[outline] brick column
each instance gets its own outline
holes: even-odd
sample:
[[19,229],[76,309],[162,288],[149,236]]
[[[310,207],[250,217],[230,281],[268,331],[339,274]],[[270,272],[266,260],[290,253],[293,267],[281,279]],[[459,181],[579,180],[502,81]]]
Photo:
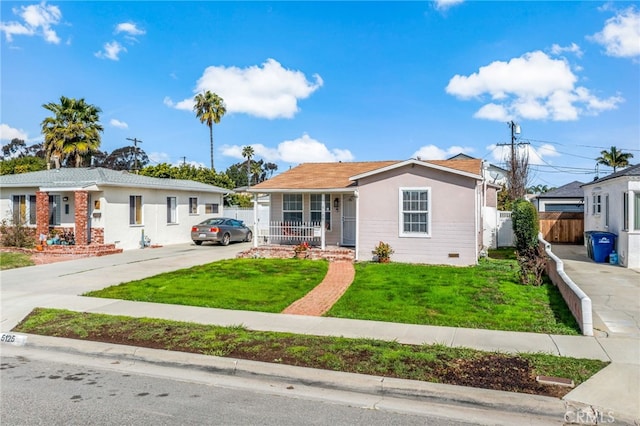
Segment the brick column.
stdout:
[[38,191],[36,194],[36,239],[39,239],[40,234],[48,235],[49,231],[49,196],[47,192]]
[[75,213],[75,239],[76,245],[88,245],[88,214],[87,210],[88,206],[88,191],[75,191],[74,195]]

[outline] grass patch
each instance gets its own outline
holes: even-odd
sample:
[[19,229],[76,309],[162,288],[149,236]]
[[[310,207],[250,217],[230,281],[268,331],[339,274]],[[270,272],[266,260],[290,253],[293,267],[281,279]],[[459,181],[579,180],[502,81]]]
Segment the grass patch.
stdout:
[[328,262],[296,259],[232,259],[161,274],[148,278],[114,286],[84,294],[86,296],[193,306],[278,313],[303,296],[320,283],[328,270]]
[[30,255],[24,253],[12,252],[0,252],[0,270],[4,270],[22,267],[31,266],[35,264],[31,259]]
[[417,324],[545,333],[579,335],[580,330],[557,289],[550,283],[537,287],[520,285],[517,278],[517,265],[514,260],[481,259],[478,265],[470,267],[459,267],[392,263],[388,264],[370,263],[357,263],[355,280],[340,300],[327,312],[325,316]]
[[526,354],[512,355],[436,345],[417,346],[377,340],[303,335],[288,333],[249,331],[241,327],[224,327],[145,318],[135,318],[37,308],[13,330],[20,332],[131,345],[244,359],[331,370],[452,384],[547,395],[561,397],[568,389],[541,385],[535,382],[535,375],[567,377],[578,385],[608,364],[602,361],[559,357],[543,354]]

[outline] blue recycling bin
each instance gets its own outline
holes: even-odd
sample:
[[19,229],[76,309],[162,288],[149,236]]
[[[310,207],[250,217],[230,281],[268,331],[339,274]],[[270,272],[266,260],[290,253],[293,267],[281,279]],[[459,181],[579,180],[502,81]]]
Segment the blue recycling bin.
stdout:
[[592,231],[590,235],[591,245],[592,245],[593,259],[595,262],[602,263],[606,261],[608,257],[615,248],[615,243],[617,236],[616,234],[605,232]]

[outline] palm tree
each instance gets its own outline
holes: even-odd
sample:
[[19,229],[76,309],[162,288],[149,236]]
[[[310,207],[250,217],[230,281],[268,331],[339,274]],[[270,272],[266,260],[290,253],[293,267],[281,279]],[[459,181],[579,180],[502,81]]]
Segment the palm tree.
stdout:
[[243,157],[247,159],[247,179],[248,185],[246,186],[251,186],[251,160],[254,155],[254,149],[249,145],[244,147],[243,146],[242,155]]
[[53,117],[47,117],[41,122],[41,127],[44,138],[43,146],[47,163],[53,158],[62,163],[72,163],[76,167],[81,167],[84,160],[94,152],[99,151],[101,140],[100,132],[104,131],[99,121],[100,108],[85,102],[83,98],[78,100],[61,96],[59,104],[51,102],[42,106],[53,113]]
[[629,153],[625,153],[620,151],[614,146],[612,146],[609,151],[605,150],[601,151],[601,156],[596,159],[597,163],[605,165],[613,168],[614,174],[619,166],[623,168],[629,165],[629,159],[633,158],[633,154]]
[[210,150],[211,170],[214,170],[213,123],[218,124],[226,112],[226,108],[224,104],[224,100],[216,94],[207,90],[201,94],[196,95],[194,99],[195,103],[193,108],[196,114],[196,117],[199,118],[201,123],[206,123],[210,130]]

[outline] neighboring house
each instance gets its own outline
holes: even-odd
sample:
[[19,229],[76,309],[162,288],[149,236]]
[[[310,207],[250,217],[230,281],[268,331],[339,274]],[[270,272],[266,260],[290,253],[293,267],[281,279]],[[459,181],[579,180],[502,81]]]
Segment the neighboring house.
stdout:
[[631,268],[640,268],[640,164],[631,166],[589,183],[582,186],[586,203],[584,214],[586,231],[593,230],[611,232],[617,235],[616,251],[618,252],[620,265]]
[[578,181],[574,181],[556,189],[537,195],[533,201],[536,204],[539,212],[565,212],[580,213],[584,211],[584,191],[582,188],[583,183]]
[[[484,179],[489,183],[501,186],[507,184],[508,178],[508,171],[502,168],[497,166],[490,163],[484,162],[482,172]],[[476,158],[463,153],[461,153],[447,159],[449,160],[467,160],[474,159]]]
[[143,235],[150,239],[151,244],[169,244],[189,242],[191,226],[207,218],[222,215],[224,194],[232,191],[218,187],[188,180],[165,179],[142,176],[124,171],[117,171],[101,168],[62,168],[28,173],[0,176],[0,220],[18,220],[35,229],[35,235],[48,234],[51,229],[74,231],[76,245],[91,244],[116,244],[118,248],[129,249],[141,247]]
[[[389,243],[395,252],[392,256],[394,261],[434,264],[467,265],[476,264],[481,250],[486,246],[483,242],[483,206],[496,206],[498,185],[487,185],[482,176],[482,161],[477,159],[427,161],[412,159],[404,161],[391,161],[340,163],[305,163],[252,187],[249,191],[271,195],[270,213],[271,223],[267,239],[272,242],[292,243],[301,242],[297,236],[301,234],[322,248],[331,245],[355,247],[357,260],[371,260],[374,247],[381,241]],[[311,233],[303,233],[306,224],[313,228]]]

